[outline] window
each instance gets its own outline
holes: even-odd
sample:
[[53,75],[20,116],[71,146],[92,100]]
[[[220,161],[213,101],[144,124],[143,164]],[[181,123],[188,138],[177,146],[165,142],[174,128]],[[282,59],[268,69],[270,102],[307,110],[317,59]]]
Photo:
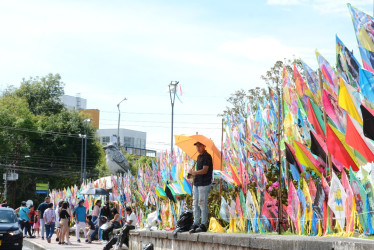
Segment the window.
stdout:
[[135,141],[135,146],[133,147],[137,148],[140,148],[141,146],[141,139],[140,138],[136,138]]
[[14,223],[18,222],[17,216],[16,215],[13,211],[9,210],[2,210],[4,211],[0,211],[0,223],[5,224]]
[[141,143],[140,147],[141,149],[145,149],[146,147],[146,140],[145,139],[141,139]]
[[134,147],[134,138],[132,137],[126,137],[125,135],[124,140],[124,146],[127,147]]
[[110,137],[109,136],[106,136],[102,137],[102,143],[105,144],[109,143],[110,141]]

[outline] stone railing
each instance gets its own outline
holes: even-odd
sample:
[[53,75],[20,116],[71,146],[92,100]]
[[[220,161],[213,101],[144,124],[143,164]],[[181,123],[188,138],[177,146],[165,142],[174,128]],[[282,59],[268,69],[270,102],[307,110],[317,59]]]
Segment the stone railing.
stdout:
[[178,233],[175,238],[172,232],[162,231],[134,231],[130,232],[130,249],[135,250],[142,250],[145,245],[152,242],[155,250],[177,250],[181,249],[192,250],[215,249],[220,250],[232,250],[255,249],[284,249],[288,250],[297,249],[313,250],[324,249],[344,250],[357,249],[374,249],[374,240],[340,237],[320,237],[277,235],[255,234],[247,234],[207,233],[198,233],[194,234],[184,233]]

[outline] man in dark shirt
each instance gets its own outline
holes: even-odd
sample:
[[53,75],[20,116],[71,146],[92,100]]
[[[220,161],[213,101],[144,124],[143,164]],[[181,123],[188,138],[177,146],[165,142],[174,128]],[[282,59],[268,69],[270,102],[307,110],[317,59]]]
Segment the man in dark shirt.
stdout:
[[44,240],[45,224],[45,222],[43,218],[44,212],[48,207],[50,202],[50,198],[48,195],[45,199],[45,202],[41,203],[38,207],[38,210],[37,208],[40,218],[41,232],[42,240]]
[[[207,232],[208,212],[208,198],[211,186],[212,180],[213,168],[213,164],[211,155],[205,150],[205,145],[199,142],[194,144],[199,154],[196,164],[196,170],[190,169],[188,173],[194,177],[193,190],[193,205],[194,223],[189,233],[200,232]],[[199,222],[201,218],[201,223]]]

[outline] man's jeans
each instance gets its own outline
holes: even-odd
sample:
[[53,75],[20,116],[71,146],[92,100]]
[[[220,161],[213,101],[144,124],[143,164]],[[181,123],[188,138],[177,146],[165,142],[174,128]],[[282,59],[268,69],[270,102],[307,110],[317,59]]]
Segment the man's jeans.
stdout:
[[54,232],[55,228],[55,223],[50,223],[49,225],[45,225],[46,233],[46,238],[49,239],[51,238]]
[[211,184],[210,184],[206,186],[193,186],[193,205],[194,225],[197,225],[196,226],[200,225],[200,216],[201,218],[201,224],[207,226],[208,218],[208,196],[211,188]]

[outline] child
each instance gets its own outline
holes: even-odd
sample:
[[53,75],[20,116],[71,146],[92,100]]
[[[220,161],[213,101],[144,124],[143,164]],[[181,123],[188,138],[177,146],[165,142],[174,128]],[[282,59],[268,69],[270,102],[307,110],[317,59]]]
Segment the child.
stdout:
[[87,243],[91,243],[92,239],[91,241],[90,235],[95,231],[95,225],[93,221],[92,220],[92,216],[90,215],[88,215],[86,219],[86,223],[88,224],[88,227],[85,228],[86,233],[87,232],[86,236],[87,234],[86,241]]
[[40,225],[40,217],[39,215],[35,215],[35,218],[33,228],[35,231],[35,235],[37,232],[37,237],[40,237],[39,231]]

